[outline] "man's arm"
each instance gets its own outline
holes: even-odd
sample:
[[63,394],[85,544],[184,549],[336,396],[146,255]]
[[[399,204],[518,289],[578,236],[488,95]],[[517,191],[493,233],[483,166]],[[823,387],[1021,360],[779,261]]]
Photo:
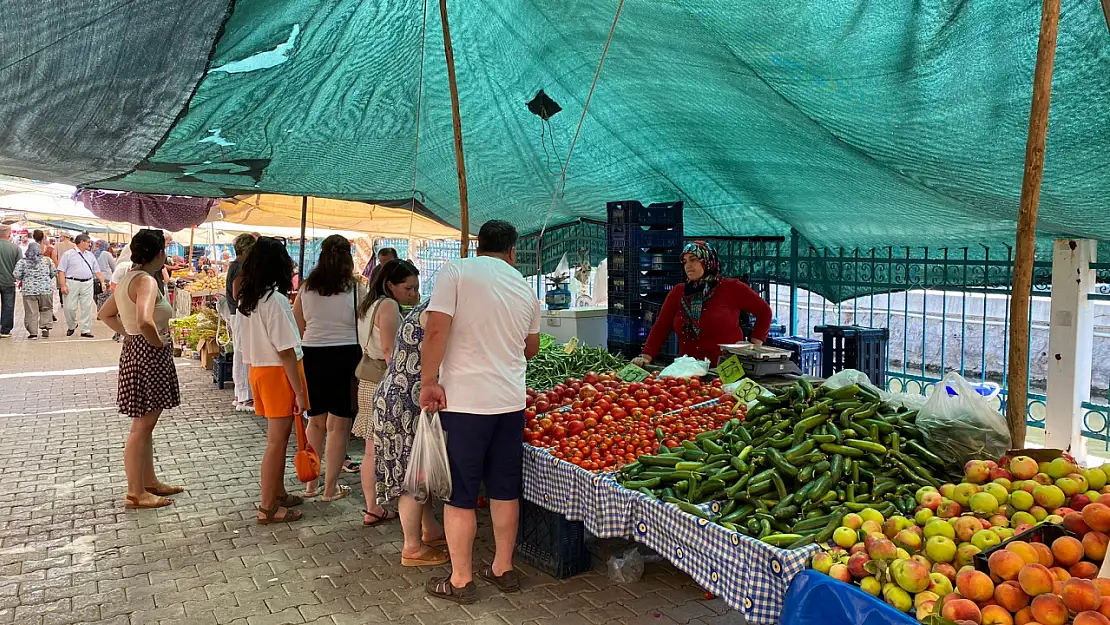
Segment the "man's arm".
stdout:
[[447,402],[445,394],[439,383],[439,373],[445,355],[447,340],[453,320],[453,316],[440,312],[428,312],[427,320],[421,352],[421,407],[430,412],[434,412],[447,408]]
[[539,353],[540,347],[540,337],[538,333],[536,334],[529,334],[526,339],[525,348],[525,355],[526,359],[531,359]]

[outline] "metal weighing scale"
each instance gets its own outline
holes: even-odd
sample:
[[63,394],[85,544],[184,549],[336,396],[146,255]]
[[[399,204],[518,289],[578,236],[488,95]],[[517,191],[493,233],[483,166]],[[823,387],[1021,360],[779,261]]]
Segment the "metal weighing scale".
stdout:
[[748,376],[755,379],[779,375],[802,375],[797,364],[790,360],[792,352],[787,350],[766,346],[757,346],[745,341],[744,343],[720,345],[723,352],[736,355]]

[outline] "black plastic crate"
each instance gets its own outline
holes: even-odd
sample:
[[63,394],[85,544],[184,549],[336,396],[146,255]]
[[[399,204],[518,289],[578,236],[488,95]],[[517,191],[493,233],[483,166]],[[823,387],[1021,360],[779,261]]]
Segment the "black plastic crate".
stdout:
[[792,355],[790,359],[796,364],[804,375],[818,377],[822,376],[822,348],[823,344],[821,340],[802,337],[793,337],[779,336],[769,338],[767,345],[773,347],[791,351]]
[[[615,354],[620,355],[628,359],[632,359],[642,354],[646,341],[629,343],[609,340],[607,347],[609,352]],[[679,356],[677,337],[672,331],[664,343],[659,353],[653,361],[653,365],[665,365],[670,364],[673,360]]]
[[990,555],[999,550],[1005,549],[1010,542],[1019,541],[1030,543],[1042,543],[1050,546],[1056,539],[1067,536],[1078,538],[1075,534],[1058,524],[1049,524],[1041,523],[987,550],[975,555],[973,559],[975,568],[981,572],[990,574],[988,562]]
[[654,276],[642,274],[615,274],[611,273],[608,277],[608,300],[613,301],[620,301],[633,303],[641,299],[663,299],[675,285],[682,282],[674,276]]
[[823,335],[822,356],[822,377],[827,378],[840,371],[848,369],[856,369],[866,374],[873,384],[881,388],[885,388],[889,331],[885,328],[867,328],[856,326],[841,326],[828,325],[815,327],[814,331]]
[[677,255],[683,246],[683,230],[681,226],[668,228],[646,228],[636,224],[628,224],[617,226],[610,226],[609,237],[609,249],[624,249],[635,248],[659,250]]
[[[769,327],[768,334],[768,338],[780,337],[785,336],[786,332],[785,326],[780,324],[773,324]],[[740,327],[746,339],[750,339],[754,330],[754,325],[751,323],[742,323]]]
[[516,550],[517,555],[528,564],[560,580],[589,570],[592,564],[591,557],[586,545],[586,531],[581,521],[569,521],[563,516],[545,509],[521,497],[520,502],[520,520]]
[[629,224],[635,224],[651,226],[682,226],[683,201],[648,204],[645,208],[640,202],[632,200],[611,202],[607,203],[608,222],[611,226]]
[[676,254],[667,253],[660,251],[655,252],[640,248],[609,248],[608,253],[608,271],[612,273],[661,272],[680,276],[684,280],[684,274],[681,261]]
[[213,381],[221,391],[228,382],[232,382],[233,378],[233,358],[232,354],[221,354],[216,355],[213,359],[212,370]]

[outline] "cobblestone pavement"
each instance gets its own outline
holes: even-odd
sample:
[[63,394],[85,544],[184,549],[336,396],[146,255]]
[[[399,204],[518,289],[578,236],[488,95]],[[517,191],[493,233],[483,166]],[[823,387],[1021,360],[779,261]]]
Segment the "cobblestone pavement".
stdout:
[[[595,570],[561,582],[523,565],[523,593],[504,596],[488,585],[479,586],[479,603],[463,607],[426,597],[422,583],[447,569],[417,570],[399,566],[401,531],[398,523],[367,529],[361,528],[361,495],[329,504],[317,502],[304,505],[306,520],[288,525],[258,526],[254,522],[265,427],[260,418],[230,411],[231,391],[215,389],[209,374],[193,362],[178,361],[184,405],[165,414],[155,433],[156,463],[166,482],[186,484],[190,489],[170,507],[153,511],[125,511],[122,452],[129,421],[114,411],[118,347],[102,325],[95,339],[67,339],[63,328],[48,340],[26,341],[17,318],[15,337],[0,344],[0,624],[45,625],[84,623],[103,625],[244,625],[394,623],[405,625],[471,623],[484,625],[742,623],[742,618],[719,600],[707,600],[689,577],[664,564],[649,564],[642,582],[620,586],[608,580],[599,561]],[[492,560],[493,545],[488,519],[482,519],[475,561]],[[342,478],[358,491],[357,474]]]

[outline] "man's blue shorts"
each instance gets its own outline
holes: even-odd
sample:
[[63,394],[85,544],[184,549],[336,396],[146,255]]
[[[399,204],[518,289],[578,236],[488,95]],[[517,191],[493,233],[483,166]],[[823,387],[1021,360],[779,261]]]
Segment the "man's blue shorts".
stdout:
[[480,415],[445,411],[440,413],[441,424],[446,435],[446,444],[453,489],[448,505],[464,509],[477,508],[480,487],[484,481],[486,494],[490,499],[508,501],[518,499],[522,490],[523,434],[525,422],[524,411],[492,415]]

